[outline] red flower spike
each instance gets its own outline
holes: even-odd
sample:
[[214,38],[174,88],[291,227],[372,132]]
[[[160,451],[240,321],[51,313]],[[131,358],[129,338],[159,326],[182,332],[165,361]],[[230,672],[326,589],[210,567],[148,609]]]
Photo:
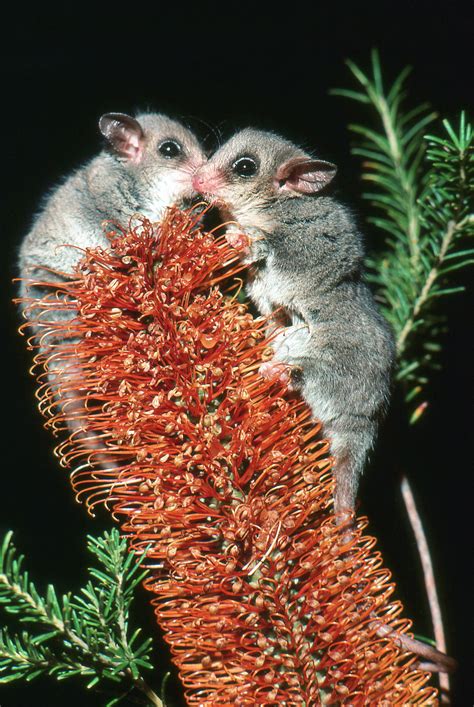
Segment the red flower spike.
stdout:
[[[306,406],[286,393],[282,382],[265,380],[257,371],[268,346],[261,321],[255,320],[234,296],[240,266],[226,240],[199,231],[194,213],[171,210],[158,228],[143,220],[130,230],[114,232],[110,251],[87,251],[75,282],[43,284],[51,294],[27,305],[31,323],[42,326],[29,345],[42,349],[35,359],[40,381],[40,407],[54,433],[74,423],[75,429],[56,449],[63,466],[76,468],[71,474],[74,491],[92,512],[96,503],[105,502],[129,537],[134,553],[146,553],[150,574],[145,583],[154,597],[157,618],[171,647],[190,705],[253,705],[390,704],[436,704],[436,689],[425,686],[430,676],[416,669],[416,657],[401,650],[391,638],[377,636],[377,622],[404,633],[412,624],[401,617],[402,605],[389,599],[395,588],[371,537],[363,535],[367,521],[360,517],[348,545],[341,546],[341,529],[335,526],[332,510],[333,483],[327,442],[322,440]],[[59,323],[46,320],[48,309],[79,311],[75,319]]]

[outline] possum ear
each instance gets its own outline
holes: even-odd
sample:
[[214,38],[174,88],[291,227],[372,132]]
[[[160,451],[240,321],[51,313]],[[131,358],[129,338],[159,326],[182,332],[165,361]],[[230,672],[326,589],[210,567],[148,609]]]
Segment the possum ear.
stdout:
[[302,157],[303,158],[292,158],[284,163],[278,168],[275,181],[278,189],[304,194],[311,194],[319,192],[327,186],[335,176],[337,169],[335,165],[329,162]]
[[138,121],[132,117],[121,113],[107,113],[102,116],[99,121],[99,129],[108,142],[113,151],[121,157],[136,163],[140,162],[143,150],[144,134],[143,130]]

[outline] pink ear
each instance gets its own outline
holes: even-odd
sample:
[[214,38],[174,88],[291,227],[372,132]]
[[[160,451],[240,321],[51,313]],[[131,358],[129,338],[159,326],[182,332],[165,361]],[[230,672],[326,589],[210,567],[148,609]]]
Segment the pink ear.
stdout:
[[119,113],[109,113],[103,115],[99,121],[99,129],[112,148],[118,155],[136,163],[140,162],[143,150],[144,133],[140,125],[137,120],[125,114]]
[[314,160],[304,157],[298,158],[299,157],[288,160],[279,167],[276,176],[276,183],[279,189],[291,191],[304,194],[311,194],[319,192],[331,182],[337,172],[337,168],[334,164],[320,160]]

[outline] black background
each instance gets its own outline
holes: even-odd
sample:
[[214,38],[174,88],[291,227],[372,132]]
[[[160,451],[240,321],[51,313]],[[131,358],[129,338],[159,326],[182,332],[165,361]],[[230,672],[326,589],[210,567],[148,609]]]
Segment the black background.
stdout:
[[[348,3],[333,1],[306,9],[295,3],[265,8],[257,3],[173,4],[107,6],[105,13],[20,9],[5,21],[2,44],[2,140],[3,172],[1,237],[4,247],[1,306],[4,334],[1,506],[0,527],[15,529],[16,539],[40,585],[53,581],[62,592],[85,581],[84,534],[107,526],[106,514],[93,521],[73,499],[67,476],[52,456],[53,443],[35,407],[33,380],[28,375],[30,356],[16,330],[20,320],[12,303],[16,251],[42,195],[58,178],[99,151],[97,119],[104,112],[149,108],[188,119],[211,145],[214,135],[208,124],[225,135],[248,124],[280,132],[339,164],[339,190],[364,216],[358,163],[350,154],[349,121],[369,119],[360,105],[327,95],[331,87],[355,87],[343,60],[349,57],[367,69],[371,46],[379,47],[387,81],[408,63],[415,67],[408,84],[412,104],[428,100],[443,117],[455,118],[472,97],[472,4],[463,2],[370,2]],[[461,663],[454,681],[454,705],[472,705],[470,652],[472,624],[469,541],[472,536],[471,374],[472,290],[447,303],[450,325],[442,355],[443,371],[432,378],[429,412],[412,434],[400,423],[404,412],[396,398],[373,464],[361,487],[361,511],[368,514],[386,561],[399,585],[398,592],[418,633],[429,635],[431,630],[416,554],[398,494],[394,457],[409,471],[430,538],[451,652]],[[30,705],[103,704],[102,697],[84,693],[74,684],[38,681],[27,687],[12,686],[0,688],[1,707]],[[137,608],[141,623],[153,623],[145,598]],[[381,241],[368,231],[369,246]]]

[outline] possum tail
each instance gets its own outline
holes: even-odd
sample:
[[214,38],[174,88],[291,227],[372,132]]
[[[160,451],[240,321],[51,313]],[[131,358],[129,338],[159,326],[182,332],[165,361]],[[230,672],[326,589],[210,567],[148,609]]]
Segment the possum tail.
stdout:
[[365,466],[369,454],[373,447],[376,434],[377,424],[368,418],[362,417],[354,419],[350,416],[337,418],[332,424],[325,425],[324,432],[331,444],[331,451],[334,458],[334,466],[333,470],[335,481],[334,504],[334,510],[338,524],[344,521],[348,515],[353,513],[355,509],[359,480]]

